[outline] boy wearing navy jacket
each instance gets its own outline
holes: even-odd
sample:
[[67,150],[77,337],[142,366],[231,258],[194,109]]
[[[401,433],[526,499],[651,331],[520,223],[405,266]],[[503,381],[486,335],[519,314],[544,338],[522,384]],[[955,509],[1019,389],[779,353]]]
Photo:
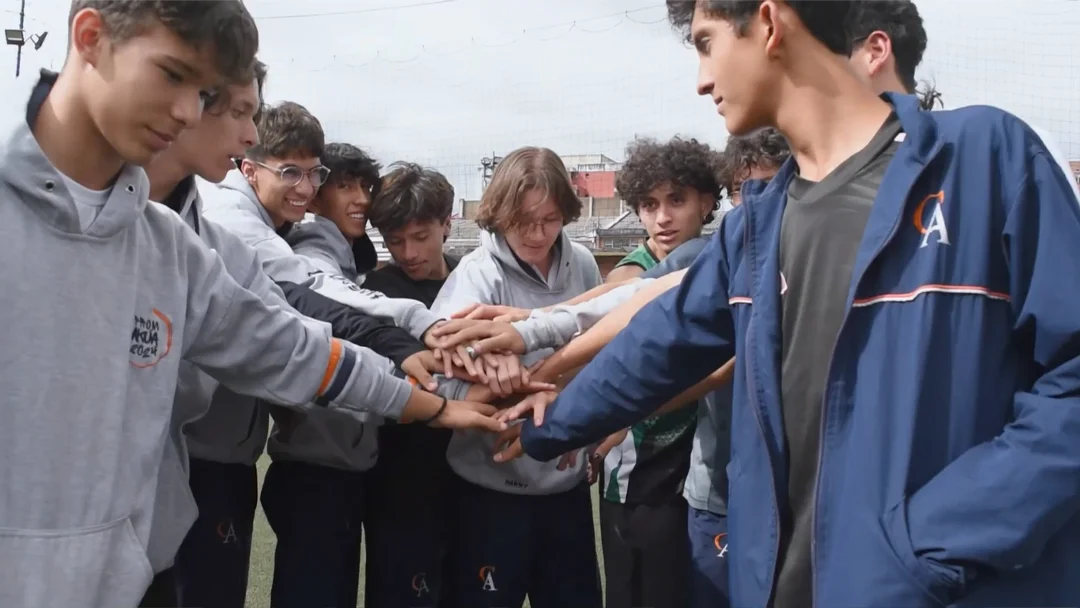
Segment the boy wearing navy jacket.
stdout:
[[635,421],[644,403],[662,403],[694,384],[736,353],[728,537],[733,605],[818,606],[1042,606],[1080,603],[1080,586],[1063,574],[1080,568],[1080,381],[1080,321],[1067,304],[1080,296],[1080,277],[1066,271],[1080,263],[1080,214],[1068,182],[1037,135],[1024,122],[996,108],[974,107],[948,112],[922,112],[914,96],[875,96],[850,70],[851,37],[845,26],[854,2],[705,1],[668,1],[671,22],[688,31],[700,58],[698,91],[713,98],[732,135],[774,125],[789,139],[794,156],[768,185],[749,181],[742,190],[744,204],[732,211],[678,288],[653,301],[564,391],[539,428],[527,420],[521,437],[527,455],[548,460]]

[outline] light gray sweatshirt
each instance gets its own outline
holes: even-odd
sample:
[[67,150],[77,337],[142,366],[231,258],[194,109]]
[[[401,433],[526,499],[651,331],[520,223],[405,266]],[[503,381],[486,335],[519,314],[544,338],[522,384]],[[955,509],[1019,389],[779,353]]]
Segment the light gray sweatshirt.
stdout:
[[333,267],[322,260],[295,254],[283,238],[275,231],[272,220],[241,171],[231,171],[221,184],[213,184],[200,180],[198,186],[204,201],[203,216],[219,224],[259,251],[264,270],[275,282],[288,282],[304,285],[327,297],[372,315],[389,319],[418,338],[439,319],[421,303],[413,300],[388,298],[377,292],[363,289],[353,281],[331,271]]
[[[377,428],[381,421],[377,419],[362,422],[329,410],[320,412],[275,414],[275,422],[267,447],[267,452],[274,461],[298,461],[352,471],[365,471],[374,466],[378,455]],[[295,253],[312,261],[325,273],[355,281],[359,277],[354,260],[351,246],[332,221],[309,214],[304,221],[295,225],[285,238]]]
[[[537,270],[519,260],[502,237],[482,231],[479,248],[465,256],[448,278],[431,309],[442,316],[448,316],[472,303],[503,305],[525,308],[546,307],[577,296],[602,283],[600,273],[592,254],[584,247],[574,243],[562,232],[557,243],[558,253],[547,277],[542,278]],[[579,459],[577,466],[563,471],[557,470],[557,461],[542,463],[527,456],[502,464],[493,462],[495,435],[464,430],[453,435],[447,452],[448,462],[456,473],[469,482],[497,491],[516,494],[543,495],[568,491],[582,482],[586,469],[586,459]],[[530,352],[522,358],[522,363],[529,365],[552,354],[553,348],[544,348]],[[455,379],[450,381],[453,398],[463,399],[470,385]]]
[[[197,509],[188,481],[190,457],[217,462],[254,465],[266,443],[268,431],[268,407],[258,399],[232,391],[188,361],[181,361],[170,431],[159,479],[148,550],[155,573],[170,567],[187,532],[197,517]],[[277,286],[262,270],[255,251],[227,231],[210,221],[200,217],[201,203],[192,178],[179,185],[186,193],[179,214],[182,220],[195,230],[203,242],[221,257],[230,276],[242,286],[260,297],[267,303],[297,315]],[[299,317],[306,325],[331,337],[330,325],[305,317]],[[353,417],[357,415],[337,412],[339,416]]]
[[[148,182],[140,167],[124,167],[93,222],[83,230],[76,205],[62,176],[44,155],[25,121],[0,142],[0,260],[0,323],[5,332],[0,348],[0,378],[6,415],[0,436],[0,607],[70,606],[117,607],[137,605],[154,574],[147,548],[159,473],[171,419],[181,359],[189,360],[234,390],[298,407],[317,399],[329,407],[345,407],[397,418],[408,399],[411,386],[387,373],[390,363],[373,353],[330,340],[295,317],[267,305],[230,278],[223,264],[172,211],[147,204]],[[47,94],[51,79],[45,77],[33,96],[39,102]]]

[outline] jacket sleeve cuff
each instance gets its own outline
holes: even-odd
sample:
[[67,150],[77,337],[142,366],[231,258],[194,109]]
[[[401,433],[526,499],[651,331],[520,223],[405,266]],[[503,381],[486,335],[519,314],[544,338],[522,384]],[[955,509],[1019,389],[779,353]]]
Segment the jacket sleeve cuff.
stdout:
[[549,435],[546,424],[538,428],[530,418],[522,422],[522,428],[520,439],[524,453],[528,456],[540,462],[548,462],[571,450],[564,448],[568,443],[555,439]]

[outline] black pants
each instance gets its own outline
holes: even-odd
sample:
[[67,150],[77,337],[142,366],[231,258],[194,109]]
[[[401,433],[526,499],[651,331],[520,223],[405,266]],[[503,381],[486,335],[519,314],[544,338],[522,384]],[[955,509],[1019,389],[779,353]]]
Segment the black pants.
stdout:
[[222,463],[191,459],[190,485],[199,511],[199,515],[181,546],[174,565],[180,593],[181,605],[203,608],[244,608],[246,597],[254,516],[257,504],[257,473],[254,466]]
[[269,466],[265,479],[261,499],[266,518],[277,538],[270,606],[274,608],[357,608],[363,515],[364,473],[341,470],[299,462],[277,461]]
[[387,425],[380,428],[380,459],[366,477],[364,526],[366,537],[365,608],[444,608],[449,603],[443,598],[450,593],[443,574],[448,560],[451,515],[451,499],[455,478],[446,462],[445,453],[450,434],[441,429],[403,425]]
[[567,492],[552,495],[530,496],[497,492],[462,481],[455,493],[454,522],[450,567],[452,602],[455,608],[516,608],[522,606],[527,595],[533,608],[602,608],[602,597],[596,555],[592,511],[589,486],[584,484]]
[[150,585],[139,604],[139,608],[180,608],[180,604],[178,584],[174,568],[169,568],[155,575]]
[[657,505],[616,503],[605,500],[600,500],[600,520],[606,582],[606,608],[685,608],[689,605],[690,567],[690,549],[687,528],[687,505],[680,496],[670,502]]

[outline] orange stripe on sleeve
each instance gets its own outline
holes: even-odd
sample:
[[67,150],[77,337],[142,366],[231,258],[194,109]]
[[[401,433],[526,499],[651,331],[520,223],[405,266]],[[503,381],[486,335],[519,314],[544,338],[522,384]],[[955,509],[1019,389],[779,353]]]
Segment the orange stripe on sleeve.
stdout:
[[329,387],[333,379],[341,358],[343,349],[341,342],[337,339],[331,339],[330,351],[330,355],[327,367],[317,392],[317,396],[322,396]]

